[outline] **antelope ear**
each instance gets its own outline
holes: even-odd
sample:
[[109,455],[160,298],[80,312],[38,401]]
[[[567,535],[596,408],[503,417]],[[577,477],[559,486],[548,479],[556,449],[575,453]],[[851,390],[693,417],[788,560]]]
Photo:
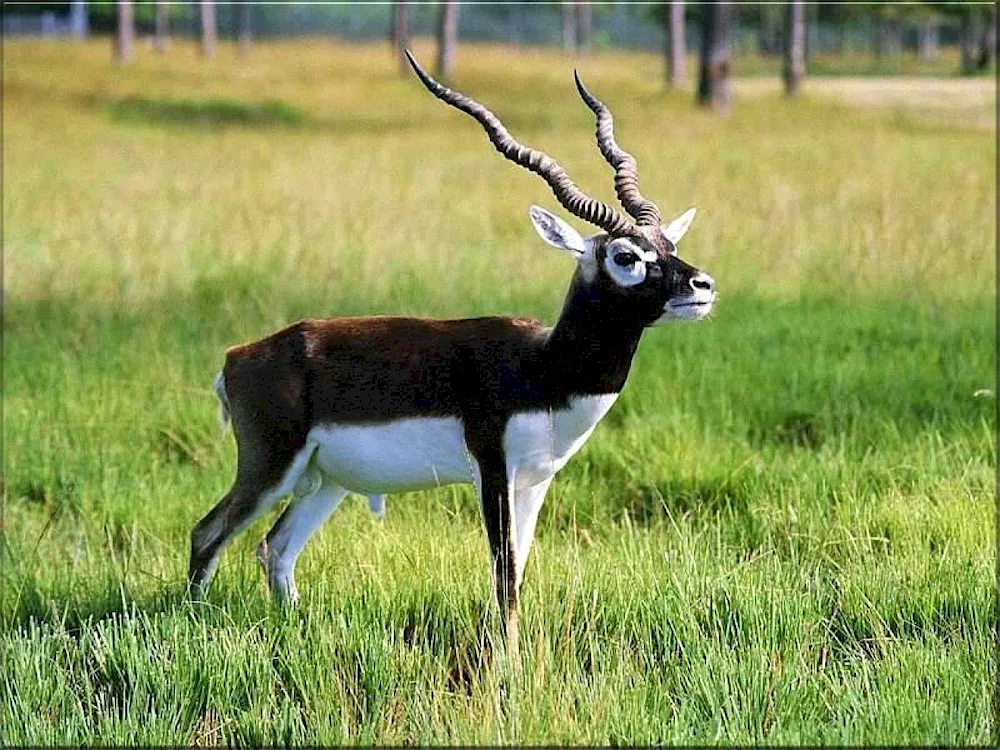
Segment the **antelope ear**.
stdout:
[[666,226],[661,226],[661,231],[664,237],[675,246],[688,230],[696,214],[696,208],[692,207],[685,212]]
[[545,242],[570,254],[579,260],[586,256],[587,244],[578,232],[565,222],[546,210],[536,206],[530,206],[529,215],[534,228]]

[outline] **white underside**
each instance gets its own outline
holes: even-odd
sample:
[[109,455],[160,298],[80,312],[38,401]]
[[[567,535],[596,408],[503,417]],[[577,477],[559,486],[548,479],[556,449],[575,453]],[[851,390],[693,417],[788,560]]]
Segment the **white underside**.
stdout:
[[[286,493],[294,488],[295,500],[280,525],[280,533],[274,532],[265,565],[273,590],[285,598],[295,598],[294,572],[295,560],[308,539],[338,505],[347,491],[368,496],[371,509],[378,514],[384,511],[383,494],[430,489],[456,483],[471,483],[481,490],[479,465],[467,448],[461,419],[450,418],[411,418],[373,425],[325,425],[314,427],[280,485]],[[550,480],[586,442],[596,425],[616,400],[617,394],[574,398],[567,409],[516,414],[509,421],[503,438],[514,518],[518,581],[523,574],[538,515]]]
[[330,481],[350,491],[366,495],[403,492],[474,481],[474,464],[466,449],[462,424],[458,418],[413,418],[375,425],[329,425],[313,427],[306,442],[317,445],[313,463]]
[[[463,423],[457,417],[440,418],[411,418],[373,425],[326,425],[314,427],[308,435],[304,452],[315,451],[310,466],[331,483],[353,492],[369,496],[429,489],[457,483],[479,484],[479,466],[465,443]],[[579,450],[616,398],[617,394],[575,398],[567,409],[516,414],[508,423],[504,438],[508,476],[516,489],[530,487],[552,477]],[[296,494],[304,495],[312,491],[319,477],[309,472],[296,485]]]
[[608,395],[580,397],[572,400],[568,409],[548,412],[535,412],[516,414],[509,422],[505,433],[504,444],[509,479],[516,490],[525,489],[547,480],[564,467],[569,460],[583,445],[590,436],[597,424],[617,398],[617,393]]

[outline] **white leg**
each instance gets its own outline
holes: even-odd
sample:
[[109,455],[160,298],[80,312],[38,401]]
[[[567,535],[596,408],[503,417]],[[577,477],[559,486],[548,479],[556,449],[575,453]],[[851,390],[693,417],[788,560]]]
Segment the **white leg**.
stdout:
[[514,494],[513,508],[514,518],[516,562],[516,582],[520,587],[533,540],[537,519],[548,488],[552,480],[551,476],[542,482],[529,488],[513,490]]
[[370,512],[378,519],[381,520],[385,514],[385,500],[384,495],[378,494],[380,495],[369,495],[368,500]]
[[294,572],[297,559],[308,540],[338,506],[348,491],[324,480],[307,495],[294,499],[258,547],[258,558],[264,568],[272,593],[282,601],[293,603],[299,598],[294,578]]
[[223,549],[237,535],[298,485],[316,448],[315,443],[308,443],[294,458],[282,478],[274,485],[267,487],[269,478],[258,478],[239,475],[231,491],[192,529],[191,542],[191,560],[189,574],[190,593],[194,602],[202,599],[213,576]]

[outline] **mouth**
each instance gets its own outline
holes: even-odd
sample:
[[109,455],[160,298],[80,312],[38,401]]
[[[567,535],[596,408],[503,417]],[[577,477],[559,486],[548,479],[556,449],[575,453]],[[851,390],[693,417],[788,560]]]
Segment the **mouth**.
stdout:
[[697,307],[710,306],[714,303],[714,299],[710,300],[675,303],[668,303],[667,307],[674,308]]
[[660,317],[654,325],[661,324],[675,320],[700,320],[709,315],[716,300],[716,296],[713,292],[703,296],[689,297],[674,301],[668,301],[664,307]]

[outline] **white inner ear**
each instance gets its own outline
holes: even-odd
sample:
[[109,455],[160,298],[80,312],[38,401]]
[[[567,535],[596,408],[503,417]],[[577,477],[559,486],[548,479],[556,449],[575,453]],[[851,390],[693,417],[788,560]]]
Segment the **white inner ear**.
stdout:
[[529,215],[534,227],[543,240],[553,246],[568,252],[578,258],[584,255],[587,249],[587,245],[579,233],[565,222],[549,212],[537,206],[530,206]]
[[661,231],[664,237],[672,243],[676,245],[688,230],[696,214],[696,208],[692,207],[685,212],[666,226],[661,226]]
[[[618,239],[609,244],[604,259],[604,268],[612,280],[621,287],[631,287],[641,283],[646,279],[647,267],[645,258],[647,254],[643,252],[631,241],[624,239]],[[626,252],[635,255],[635,262],[629,265],[622,266],[615,262],[615,254]]]

